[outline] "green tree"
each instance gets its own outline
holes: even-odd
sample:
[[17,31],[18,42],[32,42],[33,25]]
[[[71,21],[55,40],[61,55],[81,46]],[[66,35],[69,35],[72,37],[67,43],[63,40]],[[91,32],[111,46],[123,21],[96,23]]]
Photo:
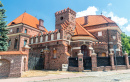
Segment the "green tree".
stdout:
[[121,35],[122,47],[123,52],[125,52],[126,51],[130,56],[130,36],[128,36],[123,33]]
[[8,47],[8,42],[7,41],[8,37],[7,36],[8,30],[5,28],[7,27],[5,19],[6,18],[5,14],[6,10],[2,8],[3,6],[3,5],[0,0],[0,51],[7,51]]

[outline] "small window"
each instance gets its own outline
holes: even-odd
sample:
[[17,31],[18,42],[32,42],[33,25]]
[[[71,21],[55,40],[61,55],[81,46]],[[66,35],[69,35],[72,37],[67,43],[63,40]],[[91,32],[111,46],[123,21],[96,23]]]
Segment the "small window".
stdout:
[[54,58],[58,57],[56,55],[57,51],[55,49],[53,52],[54,56],[52,57]]
[[10,47],[11,43],[11,40],[9,40],[8,44]]
[[98,36],[102,36],[102,32],[98,32]]
[[19,28],[18,27],[16,33],[20,32],[19,31]]
[[24,33],[27,33],[27,29],[26,28]]
[[63,17],[60,17],[60,20],[63,20]]
[[51,40],[54,40],[54,34],[51,34]]
[[15,38],[14,49],[17,49],[18,40],[16,39]]
[[24,47],[27,43],[27,40],[24,40]]
[[48,41],[48,35],[45,36],[45,41]]
[[12,32],[12,29],[10,29],[10,32]]

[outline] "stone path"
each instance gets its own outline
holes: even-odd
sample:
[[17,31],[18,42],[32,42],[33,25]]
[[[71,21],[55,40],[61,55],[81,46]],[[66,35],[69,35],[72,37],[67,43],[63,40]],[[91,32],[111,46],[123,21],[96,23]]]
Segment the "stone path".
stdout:
[[0,82],[35,82],[33,81],[38,82],[44,82],[42,81],[46,82],[50,81],[51,82],[62,82],[60,81],[64,82],[64,80],[66,81],[67,79],[67,82],[71,82],[69,81],[74,82],[72,81],[78,82],[79,80],[83,80],[79,82],[83,82],[87,80],[87,82],[96,82],[94,81],[99,82],[116,82],[114,81],[118,82],[123,81],[121,82],[125,81],[130,80],[130,70],[119,70],[117,71],[111,71],[105,72],[101,71],[95,72],[91,72],[75,73],[68,74],[56,75],[49,75],[40,77],[36,77],[22,78],[16,78],[4,79],[0,79]]

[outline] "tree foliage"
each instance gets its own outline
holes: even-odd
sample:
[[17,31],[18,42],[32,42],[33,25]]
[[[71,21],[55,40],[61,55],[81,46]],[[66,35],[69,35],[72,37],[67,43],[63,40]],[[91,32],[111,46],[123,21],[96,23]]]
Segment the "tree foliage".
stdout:
[[130,36],[128,36],[123,33],[121,35],[122,47],[123,52],[125,52],[126,51],[130,56]]
[[6,18],[5,14],[6,10],[2,8],[3,6],[3,5],[0,0],[0,51],[7,51],[8,47],[8,42],[7,41],[8,37],[7,36],[8,30],[5,28],[7,27],[5,19]]

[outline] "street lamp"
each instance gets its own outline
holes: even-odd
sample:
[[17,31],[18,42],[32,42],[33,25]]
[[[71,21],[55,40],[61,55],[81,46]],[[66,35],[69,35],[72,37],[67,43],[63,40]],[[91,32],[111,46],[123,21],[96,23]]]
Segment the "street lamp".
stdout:
[[45,53],[49,53],[50,50],[47,48],[47,45],[46,48],[42,51]]

